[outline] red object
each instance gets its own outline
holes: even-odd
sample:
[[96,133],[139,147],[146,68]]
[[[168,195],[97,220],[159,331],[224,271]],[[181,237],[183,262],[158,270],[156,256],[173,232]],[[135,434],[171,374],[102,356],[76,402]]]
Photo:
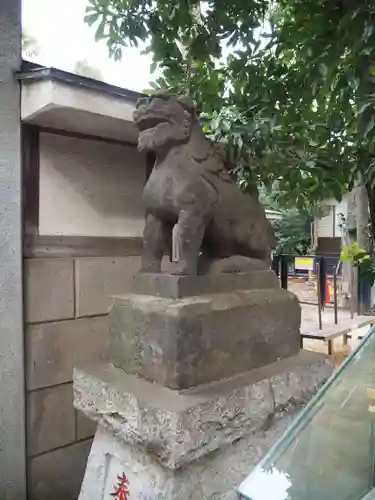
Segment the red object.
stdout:
[[128,486],[129,482],[125,474],[123,472],[122,476],[118,476],[118,484],[113,486],[113,487],[115,491],[110,495],[113,497],[117,500],[129,500],[129,490]]
[[325,304],[329,304],[330,302],[330,288],[329,283],[327,277],[325,280]]

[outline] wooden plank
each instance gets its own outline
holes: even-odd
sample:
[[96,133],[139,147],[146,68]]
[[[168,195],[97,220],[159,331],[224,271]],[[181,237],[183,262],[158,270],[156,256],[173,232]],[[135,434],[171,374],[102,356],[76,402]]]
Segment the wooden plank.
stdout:
[[300,334],[305,338],[311,338],[319,340],[332,340],[338,337],[348,334],[351,330],[351,328],[342,328],[341,326],[341,328],[333,330],[318,330],[310,332],[302,333]]
[[336,330],[332,330],[328,332],[327,332],[325,337],[327,340],[331,340],[339,337],[347,335],[351,330],[350,326],[345,328],[341,328]]
[[[352,338],[352,334],[351,336],[352,331],[358,330],[367,326],[371,326],[375,324],[375,317],[371,316],[373,317],[368,317],[361,320],[353,327],[347,336],[349,337],[347,338]],[[362,339],[364,335],[360,335],[357,337],[359,341],[360,340]]]
[[344,341],[346,337],[351,338],[351,333],[356,330],[364,327],[369,326],[375,323],[375,316],[369,317],[361,317],[354,319],[354,321],[348,324],[342,326],[338,325],[334,328],[328,328],[325,330],[316,330],[309,332],[301,333],[302,338],[310,338],[318,340],[331,340],[344,335]]
[[368,317],[370,318],[365,318],[361,320],[360,321],[356,326],[357,327],[352,329],[358,329],[367,326],[373,325],[375,322],[375,317]]
[[132,237],[95,237],[73,236],[56,236],[26,235],[24,239],[24,257],[29,258],[62,257],[83,257],[88,256],[92,257],[101,256],[136,256],[141,254],[142,244],[142,238]]

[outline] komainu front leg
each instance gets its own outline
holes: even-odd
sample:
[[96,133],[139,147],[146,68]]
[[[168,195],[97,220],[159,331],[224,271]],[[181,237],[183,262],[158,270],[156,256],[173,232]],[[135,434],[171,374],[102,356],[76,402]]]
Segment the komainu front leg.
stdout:
[[142,260],[141,272],[160,273],[161,271],[161,263],[164,252],[166,249],[168,238],[168,234],[169,226],[160,219],[148,213],[146,220],[143,237]]
[[182,210],[179,215],[177,227],[177,244],[179,260],[174,269],[174,274],[191,275],[198,275],[198,265],[199,255],[202,245],[203,238],[206,227],[206,222],[205,217],[195,211],[190,212],[185,210]]

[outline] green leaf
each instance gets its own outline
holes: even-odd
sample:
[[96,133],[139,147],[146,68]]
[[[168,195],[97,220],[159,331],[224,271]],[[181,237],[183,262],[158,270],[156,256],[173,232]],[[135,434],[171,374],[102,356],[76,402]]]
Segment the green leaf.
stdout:
[[104,33],[106,26],[106,24],[105,19],[102,19],[96,31],[95,36],[95,41],[99,41],[104,38]]
[[324,63],[320,63],[319,68],[319,70],[321,74],[323,77],[327,76],[328,70],[328,68],[326,64]]
[[[356,117],[360,116],[363,112],[371,106],[371,104],[372,103],[368,102],[364,104],[357,110],[357,112],[355,114]],[[375,66],[374,67],[375,69]]]
[[365,139],[373,129],[375,125],[375,115],[373,115],[367,123],[365,127],[363,135]]
[[220,129],[224,132],[229,132],[231,129],[231,124],[229,120],[223,119],[220,124]]
[[95,13],[88,13],[84,18],[84,22],[91,26],[97,21],[99,16],[97,12],[93,12]]

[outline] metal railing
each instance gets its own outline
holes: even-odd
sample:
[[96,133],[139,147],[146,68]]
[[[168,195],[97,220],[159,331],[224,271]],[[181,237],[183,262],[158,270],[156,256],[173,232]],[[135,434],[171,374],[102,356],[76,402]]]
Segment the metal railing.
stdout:
[[[342,265],[339,254],[328,254],[324,255],[314,254],[307,255],[289,254],[281,254],[273,257],[272,268],[276,273],[279,278],[282,288],[289,289],[297,295],[301,303],[305,303],[317,306],[319,328],[321,331],[323,322],[322,315],[322,311],[327,307],[333,307],[334,319],[334,323],[338,325],[339,317],[339,297],[343,280]],[[371,306],[371,283],[358,273],[357,280],[357,285],[355,291],[353,285],[354,281],[354,267],[351,271],[350,285],[351,291],[350,304],[351,316],[353,319],[355,308],[358,314],[366,314],[369,310]],[[306,265],[303,269],[298,269],[296,263],[299,260],[304,260]],[[308,298],[301,295],[301,282],[305,285],[305,292],[308,292]],[[304,282],[298,281],[305,278]],[[300,285],[299,288],[296,283]]]

